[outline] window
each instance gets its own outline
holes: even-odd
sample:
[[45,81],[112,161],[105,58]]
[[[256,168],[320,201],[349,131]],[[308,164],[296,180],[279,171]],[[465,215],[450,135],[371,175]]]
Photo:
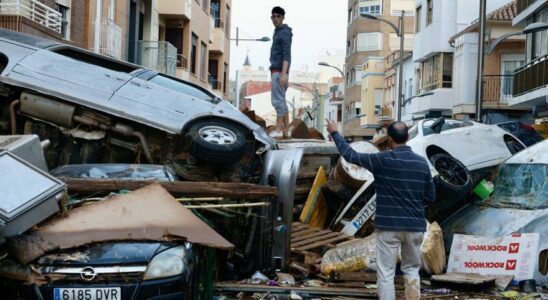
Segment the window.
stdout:
[[206,66],[207,50],[207,46],[206,44],[202,42],[201,44],[200,63],[200,78],[205,81],[206,79]]
[[191,67],[190,69],[191,73],[196,74],[196,70],[197,42],[198,38],[197,37],[193,32],[192,34],[191,47],[190,60],[191,58]]
[[420,68],[420,89],[419,94],[428,91],[435,89],[442,88],[448,88],[452,87],[452,77],[453,55],[452,53],[440,53],[422,62]]
[[57,9],[61,14],[61,33],[64,39],[69,40],[70,38],[70,8],[59,4],[57,5]]
[[[548,55],[548,30],[543,30],[545,31],[540,31],[532,34],[532,46],[531,59],[533,60],[536,58]],[[548,23],[548,8],[535,15],[534,22],[541,22]]]
[[415,31],[416,33],[420,31],[422,26],[421,27],[422,21],[422,6],[418,6],[416,9],[415,18]]
[[379,32],[375,32],[371,33],[360,33],[357,35],[356,50],[359,51],[372,51],[381,50],[382,46],[382,34]]
[[352,9],[351,7],[348,11],[348,23],[351,23],[352,19]]
[[361,0],[358,5],[359,9],[359,13],[366,13],[371,14],[378,15],[382,13],[382,1],[380,0]]
[[433,0],[427,0],[427,15],[426,26],[430,25],[432,23],[433,13]]
[[198,88],[195,87],[190,84],[184,82],[177,79],[166,76],[162,74],[158,74],[150,79],[149,81],[162,86],[170,89],[176,91],[184,93],[200,99],[203,99],[211,102],[214,97]]
[[214,22],[215,29],[216,28],[221,28],[223,27],[221,23],[220,12],[220,4],[219,0],[213,0],[211,1],[210,10],[210,15]]
[[223,93],[226,94],[228,89],[227,88],[228,69],[228,64],[226,63],[224,63],[223,76]]
[[110,70],[128,73],[134,71],[140,67],[134,65],[125,63],[122,61],[111,59],[106,59],[101,56],[96,55],[81,51],[80,48],[76,48],[68,46],[65,47],[57,48],[51,51],[56,53],[85,63],[90,64],[109,69]]
[[361,101],[359,100],[357,100],[351,103],[351,114],[355,117],[361,115]]
[[363,69],[356,67],[355,74],[355,80],[354,84],[359,85],[363,84],[362,83],[363,76],[365,75],[365,71]]

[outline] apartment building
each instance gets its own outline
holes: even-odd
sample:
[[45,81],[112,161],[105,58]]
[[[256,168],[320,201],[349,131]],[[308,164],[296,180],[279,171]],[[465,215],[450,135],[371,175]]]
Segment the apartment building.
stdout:
[[[454,45],[449,43],[450,38],[467,27],[479,17],[479,0],[457,0],[453,1],[439,0],[416,0],[415,7],[415,29],[413,53],[413,61],[418,64],[417,75],[418,80],[416,89],[418,95],[429,93],[433,94],[422,97],[416,97],[408,104],[410,112],[414,119],[441,116],[441,115],[452,116],[456,97],[455,92],[453,74],[455,49]],[[487,0],[487,12],[491,12],[509,2],[509,0]],[[466,87],[467,90],[474,90],[475,84]],[[467,65],[473,68],[473,63]],[[473,77],[468,75],[469,79]]]
[[[525,37],[521,35],[516,35],[501,41],[491,53],[486,53],[484,57],[484,68],[482,100],[482,118],[485,123],[498,123],[517,118],[525,120],[531,117],[531,107],[509,106],[513,91],[513,72],[525,63]],[[450,38],[449,42],[455,46],[453,73],[453,85],[455,96],[453,107],[453,117],[460,119],[474,118],[476,111],[476,89],[471,87],[475,87],[477,74],[477,48],[479,26],[478,21],[474,23]],[[516,1],[512,1],[507,4],[495,10],[486,16],[486,34],[490,43],[507,33],[515,33],[522,30],[512,26],[512,20],[517,14],[517,8]]]
[[0,3],[0,27],[49,39],[73,44],[77,46],[84,47],[84,42],[83,35],[85,28],[85,5],[84,1],[70,0],[49,0],[45,1],[31,0],[2,0]]
[[[509,104],[519,106],[527,106],[533,108],[538,118],[548,118],[548,30],[547,30],[526,35],[525,63],[522,67],[516,70],[513,76],[513,94]],[[536,22],[541,22],[548,23],[548,0],[517,0],[517,15],[513,20],[513,25],[518,28]]]
[[[384,84],[384,95],[382,105],[377,116],[381,125],[389,124],[397,119],[396,103],[397,99],[399,81],[400,63],[400,51],[394,51],[385,57]],[[412,115],[409,112],[407,104],[416,93],[414,84],[415,80],[415,65],[412,59],[412,53],[410,52],[404,52],[403,63],[403,87],[402,92],[403,94],[401,121],[405,122],[409,125],[413,123]]]
[[[332,120],[337,123],[338,127],[338,131],[342,132],[342,115],[343,109],[342,109],[344,97],[344,87],[345,81],[344,77],[331,77],[328,81],[327,85],[329,89],[328,94],[324,98],[323,104],[325,105],[324,112],[324,119]],[[330,136],[329,135],[325,126],[322,130],[322,134],[326,137]]]
[[[393,23],[397,25],[403,9],[406,13],[405,18],[405,50],[411,50],[413,43],[413,18],[414,10],[408,8],[413,8],[414,0],[348,0],[348,18],[347,39],[346,58],[345,62],[346,68],[345,98],[343,108],[343,132],[346,137],[353,140],[359,140],[371,138],[376,131],[372,124],[363,123],[369,119],[357,117],[363,114],[362,107],[368,107],[375,106],[375,103],[363,103],[362,80],[365,74],[364,65],[369,57],[384,57],[393,51],[399,49],[399,38],[388,24],[375,20],[367,19],[360,17],[360,13],[368,13]],[[370,87],[367,89],[383,88],[383,83],[381,79],[379,87]]]

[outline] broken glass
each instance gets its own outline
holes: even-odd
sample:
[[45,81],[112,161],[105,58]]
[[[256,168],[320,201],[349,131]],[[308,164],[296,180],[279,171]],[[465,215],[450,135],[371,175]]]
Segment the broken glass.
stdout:
[[499,168],[499,172],[495,182],[495,190],[489,202],[489,205],[500,207],[505,207],[523,209],[539,209],[548,208],[548,165],[544,164],[504,164]]

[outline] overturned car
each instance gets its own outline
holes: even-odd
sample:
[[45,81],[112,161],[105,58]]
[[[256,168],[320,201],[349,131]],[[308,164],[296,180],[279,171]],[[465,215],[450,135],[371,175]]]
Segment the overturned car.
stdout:
[[80,163],[132,163],[144,161],[159,164],[174,164],[178,161],[204,161],[229,164],[239,161],[246,155],[252,156],[265,150],[275,148],[276,144],[263,129],[230,104],[196,85],[149,70],[139,66],[100,55],[72,46],[8,30],[0,30],[0,134],[34,133],[39,135],[41,140],[48,139],[53,143],[45,154],[50,168],[60,165]]

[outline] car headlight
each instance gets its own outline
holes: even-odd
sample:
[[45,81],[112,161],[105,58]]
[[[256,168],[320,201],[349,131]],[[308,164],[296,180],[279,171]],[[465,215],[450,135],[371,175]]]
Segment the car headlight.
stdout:
[[146,280],[163,278],[177,275],[181,274],[184,270],[185,258],[186,254],[186,250],[184,246],[179,246],[164,251],[156,255],[148,265],[143,279]]

